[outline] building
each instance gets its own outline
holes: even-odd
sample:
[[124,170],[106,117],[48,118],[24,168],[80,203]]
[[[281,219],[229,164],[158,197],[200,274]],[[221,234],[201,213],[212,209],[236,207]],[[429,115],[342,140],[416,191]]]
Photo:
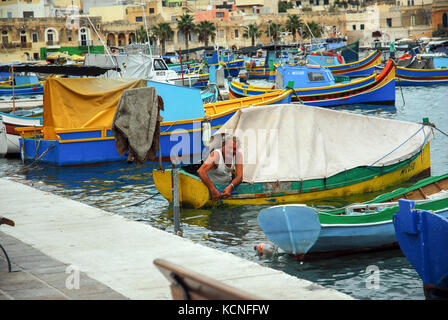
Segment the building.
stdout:
[[51,11],[53,7],[52,1],[48,0],[2,0],[0,3],[0,18],[25,18],[38,17],[38,18],[51,16]]
[[437,35],[443,35],[448,36],[448,0],[434,0],[432,7],[432,14],[431,18],[432,22],[432,29],[436,34]]
[[[5,63],[16,61],[45,60],[47,52],[58,51],[81,55],[89,52],[104,53],[104,48],[99,40],[95,37],[93,28],[88,19],[82,16],[75,24],[67,24],[67,18],[64,17],[28,18],[1,18],[0,22],[2,54],[0,58],[1,63]],[[101,26],[101,17],[89,17],[95,27]]]

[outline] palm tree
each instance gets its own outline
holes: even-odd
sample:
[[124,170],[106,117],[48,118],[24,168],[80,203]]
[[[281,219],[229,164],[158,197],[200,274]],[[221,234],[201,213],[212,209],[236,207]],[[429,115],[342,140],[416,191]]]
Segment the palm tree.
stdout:
[[205,43],[203,44],[208,47],[209,38],[211,38],[213,42],[214,41],[216,36],[215,31],[216,33],[216,28],[214,24],[208,21],[202,21],[198,23],[196,27],[196,31],[198,35],[198,40]]
[[[316,38],[320,37],[322,34],[322,29],[320,25],[314,21],[312,21],[307,23],[308,27],[305,27],[303,31],[304,35],[305,38],[314,36]],[[311,29],[312,35],[310,32]]]
[[177,22],[178,24],[178,30],[183,33],[185,37],[185,43],[187,51],[189,47],[188,43],[189,41],[189,38],[192,32],[195,32],[196,28],[196,26],[194,22],[194,17],[188,14],[189,13],[184,13]]
[[139,30],[138,28],[136,31],[136,42],[141,43],[145,43],[149,40],[148,39],[147,35],[146,30],[142,25]]
[[159,23],[158,25],[152,26],[152,33],[154,37],[159,39],[162,51],[162,55],[166,54],[165,53],[165,42],[171,38],[174,34],[174,31],[173,31],[168,23],[162,22],[164,23]]
[[283,29],[283,26],[279,23],[269,23],[268,28],[265,32],[268,36],[273,38],[274,43],[278,42],[279,34]]
[[288,15],[288,18],[285,25],[286,29],[292,33],[293,37],[293,41],[296,42],[296,35],[298,31],[299,33],[299,35],[302,36],[299,31],[303,24],[300,18],[297,14],[291,14],[293,15]]
[[243,36],[243,37],[247,39],[250,38],[251,40],[252,46],[256,45],[255,44],[255,38],[259,38],[261,35],[261,31],[259,30],[259,26],[255,24],[249,24],[248,26],[244,27]]

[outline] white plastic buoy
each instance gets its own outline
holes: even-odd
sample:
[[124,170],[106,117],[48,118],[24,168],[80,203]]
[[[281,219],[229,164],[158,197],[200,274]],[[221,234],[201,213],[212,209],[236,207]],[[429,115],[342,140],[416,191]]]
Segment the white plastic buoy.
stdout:
[[254,249],[260,257],[261,256],[271,256],[276,253],[277,253],[278,249],[278,247],[272,244],[266,243],[261,243],[257,245],[254,245]]

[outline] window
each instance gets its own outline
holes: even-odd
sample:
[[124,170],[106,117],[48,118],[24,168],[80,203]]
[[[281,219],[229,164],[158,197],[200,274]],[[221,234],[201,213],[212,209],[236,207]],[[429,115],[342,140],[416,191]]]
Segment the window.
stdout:
[[364,24],[361,24],[360,26],[360,30],[364,30]]
[[34,17],[34,12],[32,11],[23,11],[23,18],[30,18]]
[[352,29],[355,30],[356,30],[356,25],[352,25]]
[[138,22],[142,22],[143,21],[143,17],[141,16],[137,16],[135,18],[137,23]]
[[7,16],[8,18],[12,18],[12,12],[7,12]]
[[324,1],[324,5],[329,5],[329,0],[324,0],[323,3]]
[[308,77],[309,81],[323,81],[325,80],[324,77],[323,73],[317,72],[308,72]]
[[392,27],[392,18],[387,18],[386,21],[387,27]]
[[411,15],[410,20],[410,24],[411,26],[415,26],[415,16],[413,15]]
[[442,23],[444,28],[448,27],[448,22],[447,13],[444,13],[442,17]]
[[155,9],[153,8],[149,8],[149,14],[154,14],[155,13]]
[[37,41],[38,43],[38,34],[37,33],[33,33],[32,36],[32,41],[36,43]]
[[154,70],[158,71],[159,70],[168,70],[168,69],[163,61],[164,60],[159,59],[155,59],[154,62]]
[[224,18],[224,12],[216,12],[216,18]]
[[33,53],[33,59],[35,60],[39,60],[39,54],[37,53]]
[[234,32],[235,38],[238,38],[239,36],[239,30],[237,29],[236,28]]
[[219,37],[222,38],[224,37],[224,31],[223,30],[219,30]]

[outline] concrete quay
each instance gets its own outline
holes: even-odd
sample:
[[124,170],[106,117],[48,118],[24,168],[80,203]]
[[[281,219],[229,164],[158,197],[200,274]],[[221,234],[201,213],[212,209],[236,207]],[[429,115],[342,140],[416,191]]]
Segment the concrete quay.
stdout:
[[[341,300],[353,298],[345,294],[258,264],[241,258],[232,254],[213,249],[142,223],[130,220],[123,217],[4,178],[0,182],[0,215],[15,221],[15,227],[0,225],[0,242],[10,254],[15,273],[0,272],[0,299],[132,299],[171,300],[171,295],[168,281],[153,264],[154,259],[161,258],[189,269],[264,299],[281,300]],[[67,287],[68,276],[67,267],[75,268],[81,272],[79,289]]]

